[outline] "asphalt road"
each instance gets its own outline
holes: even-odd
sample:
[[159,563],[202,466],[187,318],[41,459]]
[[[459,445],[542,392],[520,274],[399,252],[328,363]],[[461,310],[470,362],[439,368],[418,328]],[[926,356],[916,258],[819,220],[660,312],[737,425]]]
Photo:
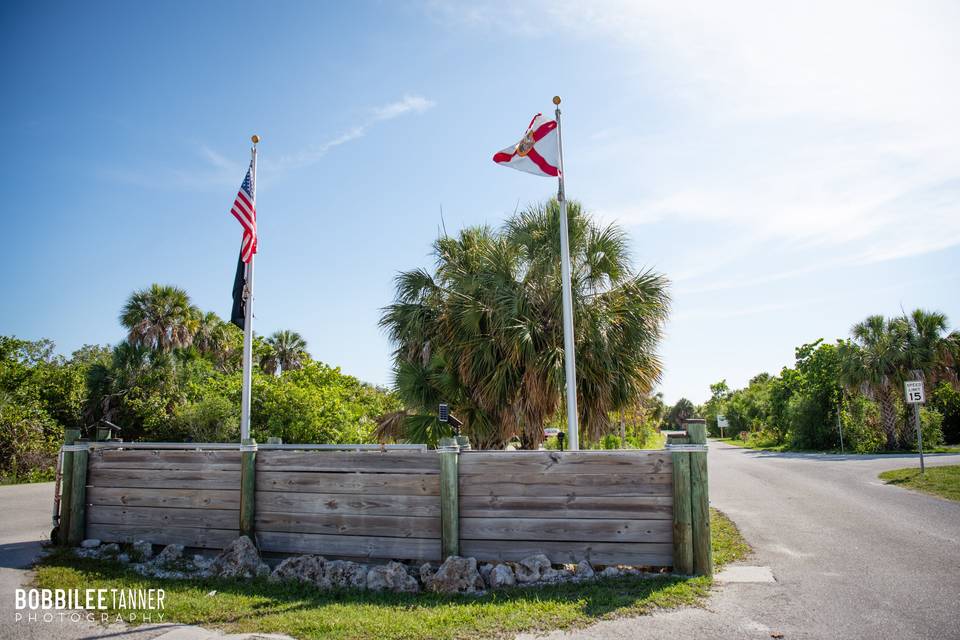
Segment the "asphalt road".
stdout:
[[[960,504],[881,483],[876,477],[881,471],[915,465],[916,455],[848,456],[809,454],[777,454],[754,451],[712,442],[709,455],[710,503],[731,516],[755,551],[744,564],[770,566],[776,583],[726,584],[719,588],[705,607],[684,609],[635,618],[604,622],[574,633],[552,633],[550,639],[587,639],[695,637],[710,638],[768,638],[780,632],[784,638],[899,639],[960,638]],[[960,464],[960,455],[928,456],[927,465]]]

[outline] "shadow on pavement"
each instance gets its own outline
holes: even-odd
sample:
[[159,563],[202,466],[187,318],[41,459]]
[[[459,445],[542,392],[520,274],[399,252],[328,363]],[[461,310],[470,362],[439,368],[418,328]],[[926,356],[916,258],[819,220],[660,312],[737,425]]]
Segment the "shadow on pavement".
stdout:
[[36,540],[34,541],[28,541],[4,544],[0,545],[0,568],[19,569],[29,569],[33,562],[42,555],[44,549],[43,545],[45,541]]

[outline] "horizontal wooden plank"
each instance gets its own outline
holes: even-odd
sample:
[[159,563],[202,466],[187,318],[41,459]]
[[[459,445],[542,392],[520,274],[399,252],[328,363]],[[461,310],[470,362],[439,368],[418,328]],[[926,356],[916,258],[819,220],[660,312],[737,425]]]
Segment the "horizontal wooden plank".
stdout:
[[459,492],[461,496],[523,496],[540,497],[563,496],[672,496],[672,474],[630,474],[626,475],[523,473],[499,473],[488,476],[459,476]]
[[439,495],[439,476],[424,474],[370,474],[261,471],[256,473],[256,487],[258,491],[281,491],[378,495]]
[[659,519],[671,520],[673,511],[673,498],[665,496],[629,496],[607,497],[585,496],[553,497],[506,497],[486,495],[482,496],[460,496],[460,517],[519,517],[552,518],[564,517],[577,518],[627,518],[653,520]]
[[303,554],[316,554],[328,556],[346,556],[360,558],[429,561],[440,560],[441,546],[439,539],[373,537],[291,533],[285,532],[258,532],[257,537],[261,550],[271,552]]
[[363,515],[394,515],[407,516],[440,517],[440,502],[438,496],[409,495],[376,495],[301,493],[282,491],[256,491],[256,512],[269,511],[311,514],[332,513]]
[[239,525],[239,510],[210,509],[138,507],[90,505],[87,511],[87,523],[108,524],[123,524],[161,527],[172,526],[195,527],[207,527],[217,529],[230,529]]
[[481,475],[534,473],[557,474],[668,474],[673,471],[670,451],[653,451],[585,451],[569,452],[547,451],[485,452],[464,452],[459,459],[460,475]]
[[436,452],[428,451],[361,451],[268,451],[258,452],[256,460],[258,471],[293,471],[372,473],[408,473],[439,474],[439,457]]
[[165,527],[159,528],[151,526],[115,524],[94,524],[87,524],[85,536],[107,542],[131,542],[142,540],[162,545],[171,544],[182,544],[189,547],[216,549],[223,549],[239,536],[239,529],[219,529],[192,527]]
[[672,567],[672,543],[647,543],[633,544],[594,542],[578,544],[552,541],[503,541],[462,539],[460,543],[460,553],[464,556],[474,557],[481,561],[519,561],[531,555],[542,553],[548,556],[553,564],[577,563],[581,560],[587,560],[596,565],[614,565]]
[[239,509],[240,499],[240,490],[183,489],[123,488],[89,486],[87,490],[87,502],[92,505],[192,508]]
[[146,469],[113,469],[91,468],[88,477],[88,484],[97,487],[139,487],[201,489],[238,489],[240,485],[240,470],[233,471],[217,470],[167,470],[161,471]]
[[171,450],[123,450],[99,449],[90,454],[89,463],[91,469],[155,469],[184,470],[240,470],[240,451],[193,451]]
[[574,544],[581,542],[672,543],[672,520],[634,520],[614,519],[514,518],[508,517],[486,518],[468,518],[460,518],[460,538],[495,540],[542,540],[569,541]]
[[415,538],[440,538],[440,517],[356,515],[334,514],[313,514],[270,512],[262,512],[258,510],[255,513],[255,528],[257,532],[274,531],[328,534],[333,535],[398,537]]

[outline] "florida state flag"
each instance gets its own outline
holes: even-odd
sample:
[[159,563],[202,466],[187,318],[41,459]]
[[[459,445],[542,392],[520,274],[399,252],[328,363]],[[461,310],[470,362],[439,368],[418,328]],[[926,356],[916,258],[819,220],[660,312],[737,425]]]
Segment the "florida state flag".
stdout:
[[557,177],[559,173],[559,149],[557,129],[557,122],[553,120],[545,120],[539,112],[532,120],[522,139],[516,144],[497,153],[493,157],[493,161],[501,165],[544,177]]

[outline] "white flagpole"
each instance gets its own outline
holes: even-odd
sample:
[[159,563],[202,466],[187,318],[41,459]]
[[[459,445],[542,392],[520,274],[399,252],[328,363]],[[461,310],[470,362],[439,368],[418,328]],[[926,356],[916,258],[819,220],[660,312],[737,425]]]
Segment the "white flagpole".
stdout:
[[[244,292],[245,308],[243,354],[243,372],[241,418],[241,445],[250,439],[250,416],[251,404],[253,313],[254,257],[254,253],[246,267]],[[252,136],[253,145],[251,151],[253,204],[256,208],[256,168],[257,154],[256,145],[259,140],[259,136]]]
[[570,451],[579,451],[579,439],[574,332],[571,278],[571,267],[567,213],[567,206],[565,198],[561,125],[560,96],[554,96],[553,101],[556,106],[555,115],[556,116],[559,152],[558,199],[560,207],[562,282],[562,294],[564,337],[568,446]]

